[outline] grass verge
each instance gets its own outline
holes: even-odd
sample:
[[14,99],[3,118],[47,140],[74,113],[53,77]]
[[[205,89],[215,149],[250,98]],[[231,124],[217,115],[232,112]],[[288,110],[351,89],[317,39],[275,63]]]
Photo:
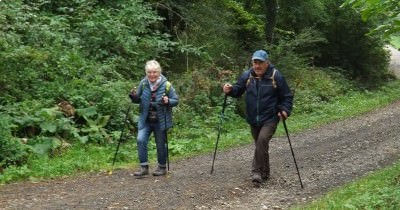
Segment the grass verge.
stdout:
[[304,206],[292,208],[293,210],[326,209],[341,209],[387,209],[393,210],[400,209],[400,161],[390,167],[380,170],[362,178],[355,182],[346,185],[328,193],[324,197]]
[[[56,156],[52,158],[44,157],[31,158],[26,166],[20,167],[9,167],[0,174],[0,184],[4,184],[13,182],[30,180],[35,181],[65,176],[73,176],[81,173],[109,171],[113,169],[137,167],[137,157],[135,137],[133,136],[121,145],[116,161],[115,168],[112,164],[117,143],[106,146],[92,145],[76,145]],[[323,125],[335,121],[357,116],[375,109],[389,104],[400,99],[398,92],[400,88],[400,81],[393,81],[375,91],[353,92],[345,96],[337,97],[329,103],[320,104],[316,111],[311,113],[298,113],[294,112],[291,118],[287,122],[291,133],[295,133],[306,129]],[[213,123],[203,124],[200,123],[195,129],[189,129],[186,131],[179,131],[174,128],[169,136],[170,161],[172,162],[183,158],[187,158],[195,155],[209,153],[214,150],[217,134],[216,125]],[[244,120],[237,117],[230,116],[225,120],[218,147],[219,151],[250,143],[252,142],[248,126]],[[150,141],[149,150],[149,161],[154,163],[156,159],[155,146],[154,141]],[[276,135],[280,136],[285,134],[282,124],[278,128]]]

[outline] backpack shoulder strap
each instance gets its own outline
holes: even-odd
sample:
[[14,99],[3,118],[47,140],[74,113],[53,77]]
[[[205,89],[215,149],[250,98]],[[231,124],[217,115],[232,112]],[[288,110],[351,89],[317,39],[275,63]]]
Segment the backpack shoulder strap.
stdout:
[[166,81],[165,95],[169,95],[169,94],[171,87],[171,83],[168,81]]
[[[273,72],[271,77],[270,78],[272,81],[272,86],[275,88],[277,88],[277,85],[275,79],[275,75],[277,71],[274,67],[273,70]],[[246,87],[249,85],[250,81],[253,77],[251,74],[252,73],[249,73],[248,78],[246,82]]]
[[270,78],[272,81],[272,86],[275,88],[277,88],[277,85],[275,79],[275,74],[277,70],[274,68],[273,71],[272,76]]
[[[168,81],[166,81],[165,91],[165,95],[169,95],[169,94],[171,87],[171,83]],[[138,92],[138,94],[140,97],[144,89],[146,84],[145,84],[144,80],[142,80],[139,85],[140,87],[141,85],[141,90],[142,91]]]
[[145,80],[143,80],[145,79],[141,80],[139,84],[140,90],[138,93],[139,98],[142,94],[146,84],[145,85]]
[[246,74],[248,74],[246,82],[246,89],[250,83],[251,80],[253,76],[251,74],[251,70],[247,72],[249,73]]

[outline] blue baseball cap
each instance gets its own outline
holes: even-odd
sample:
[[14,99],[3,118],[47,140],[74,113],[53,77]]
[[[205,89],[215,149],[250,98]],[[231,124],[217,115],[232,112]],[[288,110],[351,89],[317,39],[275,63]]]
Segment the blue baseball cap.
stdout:
[[268,53],[266,51],[262,50],[258,50],[254,52],[252,56],[252,60],[257,60],[266,61],[268,58]]

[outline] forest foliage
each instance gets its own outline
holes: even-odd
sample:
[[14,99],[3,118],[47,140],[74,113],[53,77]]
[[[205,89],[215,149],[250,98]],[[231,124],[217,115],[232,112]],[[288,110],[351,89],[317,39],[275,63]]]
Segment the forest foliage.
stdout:
[[[194,128],[215,126],[222,95],[221,86],[224,82],[233,82],[242,71],[249,67],[249,59],[252,51],[263,48],[269,51],[273,63],[281,70],[296,93],[295,113],[312,113],[319,104],[329,102],[337,96],[353,91],[374,88],[393,78],[387,70],[388,53],[383,48],[385,41],[379,33],[368,34],[378,21],[365,22],[360,14],[348,6],[341,6],[343,2],[330,0],[307,0],[257,1],[241,0],[204,1],[156,0],[147,1],[135,0],[106,1],[102,0],[0,0],[0,168],[6,169],[10,166],[23,166],[38,156],[60,156],[73,145],[113,145],[118,141],[124,122],[124,114],[129,104],[128,93],[144,75],[144,64],[147,59],[158,59],[163,67],[163,74],[169,78],[180,96],[180,104],[174,111],[177,136],[188,141],[195,140],[200,133],[190,132]],[[229,108],[233,111],[226,117],[237,118],[244,115],[242,100],[236,100]],[[129,116],[129,131],[135,133],[138,110],[136,106]],[[265,11],[275,11],[277,16],[271,17]],[[273,37],[267,38],[271,26]],[[274,9],[265,5],[276,5]]]

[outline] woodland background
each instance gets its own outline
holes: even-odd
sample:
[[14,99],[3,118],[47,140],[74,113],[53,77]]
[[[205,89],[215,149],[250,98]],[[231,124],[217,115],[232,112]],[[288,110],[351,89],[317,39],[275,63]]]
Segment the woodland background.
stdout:
[[[144,1],[136,0],[0,0],[0,158],[1,182],[5,183],[17,180],[70,174],[78,171],[99,170],[112,161],[114,149],[119,140],[131,143],[121,150],[117,162],[126,163],[138,162],[134,156],[136,125],[138,111],[136,105],[128,115],[128,127],[124,121],[127,109],[130,105],[128,94],[144,75],[144,63],[150,59],[157,59],[163,67],[163,73],[172,83],[180,98],[180,104],[174,111],[175,128],[172,133],[170,149],[171,155],[186,156],[213,148],[215,128],[218,123],[223,97],[221,85],[226,82],[234,82],[241,72],[250,67],[250,57],[253,51],[260,49],[269,50],[272,63],[284,74],[295,94],[294,116],[321,114],[320,107],[346,95],[374,91],[389,84],[394,78],[388,70],[389,55],[384,47],[398,32],[399,3],[393,0],[378,5],[371,1],[306,0],[237,0],[205,1],[157,0]],[[225,118],[230,124],[225,131],[245,126],[242,100],[230,99]],[[94,155],[95,159],[104,157],[104,163],[97,160],[76,160],[84,154]],[[248,144],[248,135],[228,144]],[[57,158],[63,162],[52,168],[46,163]],[[126,127],[126,136],[121,136],[122,130]]]

